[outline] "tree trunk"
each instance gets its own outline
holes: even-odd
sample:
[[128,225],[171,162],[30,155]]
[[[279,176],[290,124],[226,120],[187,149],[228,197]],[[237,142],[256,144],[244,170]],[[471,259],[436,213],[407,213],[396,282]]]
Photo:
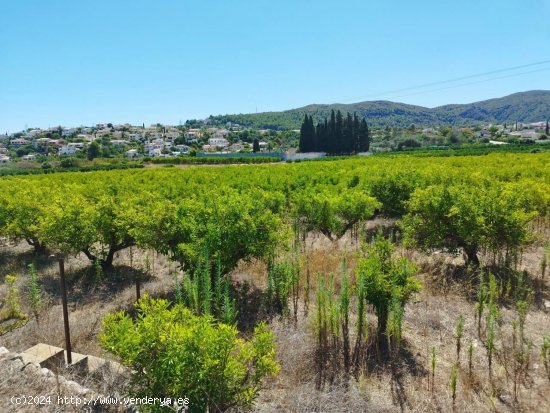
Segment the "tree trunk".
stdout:
[[104,259],[100,259],[96,256],[90,252],[89,248],[82,249],[82,251],[92,263],[99,259],[100,265],[104,271],[113,269],[113,262],[115,253],[133,245],[134,244],[128,243],[123,243],[125,244],[110,245],[109,250],[107,254]]
[[38,240],[28,239],[26,239],[27,243],[33,247],[34,249],[34,254],[37,255],[45,255],[47,251],[46,249],[46,245],[42,243]]
[[40,243],[34,246],[34,253],[37,255],[46,255],[47,253],[47,249],[45,245]]
[[118,247],[111,246],[105,259],[101,261],[101,265],[103,270],[109,270],[113,268],[113,264],[114,256],[115,253],[121,249],[116,248]]
[[479,267],[480,263],[478,256],[477,257],[478,250],[476,246],[465,246],[464,248],[463,246],[463,251],[465,258],[466,264],[468,265],[472,265],[476,267]]
[[92,263],[96,261],[96,256],[91,253],[89,249],[90,248],[86,248],[81,251],[86,255],[86,256]]

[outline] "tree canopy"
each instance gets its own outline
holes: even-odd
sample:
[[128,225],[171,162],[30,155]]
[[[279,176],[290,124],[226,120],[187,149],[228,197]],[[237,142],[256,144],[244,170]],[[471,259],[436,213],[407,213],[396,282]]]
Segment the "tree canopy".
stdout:
[[352,114],[348,112],[345,118],[339,110],[335,113],[334,109],[331,113],[330,120],[326,118],[315,126],[312,116],[305,115],[300,131],[300,141],[299,148],[300,152],[326,152],[332,154],[350,154],[369,151],[370,145],[370,137],[368,125],[365,119],[360,119],[356,113]]

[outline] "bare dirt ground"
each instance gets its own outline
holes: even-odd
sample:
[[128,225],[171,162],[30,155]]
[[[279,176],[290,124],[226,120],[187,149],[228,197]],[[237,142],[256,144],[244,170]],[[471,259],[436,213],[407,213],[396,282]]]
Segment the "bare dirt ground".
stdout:
[[[309,300],[302,294],[299,305],[297,324],[280,318],[270,319],[270,325],[277,337],[278,359],[282,368],[277,377],[268,380],[253,410],[258,413],[277,412],[441,412],[452,411],[450,380],[451,370],[456,361],[455,325],[460,314],[464,316],[465,324],[455,407],[457,412],[550,412],[550,385],[539,352],[543,336],[550,333],[550,315],[544,305],[550,298],[549,274],[542,280],[540,264],[545,250],[540,241],[523,253],[520,269],[527,270],[537,289],[534,300],[526,319],[526,337],[533,342],[526,380],[519,387],[517,403],[513,399],[513,381],[507,372],[511,341],[511,323],[516,314],[513,308],[502,307],[502,327],[497,337],[492,386],[489,381],[485,345],[478,339],[472,285],[461,272],[462,258],[441,253],[433,254],[399,251],[413,259],[420,269],[419,278],[425,287],[406,306],[404,325],[402,355],[396,370],[385,368],[365,369],[357,381],[352,378],[347,386],[343,381],[316,391],[313,356],[314,340],[311,325],[314,291],[311,287]],[[173,270],[164,256],[134,249],[131,267],[129,250],[120,252],[115,261],[117,271],[96,282],[89,282],[89,261],[82,255],[68,257],[66,267],[69,283],[69,302],[72,344],[75,352],[110,358],[99,346],[97,338],[104,315],[117,310],[131,308],[136,296],[133,278],[138,273],[143,277],[142,292],[155,296],[170,297],[174,287]],[[28,287],[27,263],[35,262],[47,301],[37,321],[33,318],[24,326],[0,337],[0,345],[14,352],[20,352],[40,342],[63,347],[64,340],[58,281],[57,262],[46,257],[36,258],[27,245],[0,247],[0,303],[4,302],[7,293],[3,277],[10,272],[19,275],[17,284],[22,295],[23,309],[28,315],[32,313],[23,298]],[[316,274],[342,273],[342,258],[346,257],[348,269],[352,273],[362,251],[349,234],[335,243],[318,234],[310,234],[306,241],[306,259],[312,286]],[[260,312],[261,291],[266,285],[266,264],[254,261],[240,264],[233,274],[241,310],[239,325],[245,329],[264,316]],[[0,379],[0,411],[8,411],[6,401],[16,388],[35,393],[41,389],[28,380],[8,381]],[[473,367],[471,378],[468,372],[466,348],[471,341],[473,348]],[[95,391],[105,394],[109,391],[105,384],[90,381],[85,384]],[[431,359],[432,347],[436,352],[435,380],[431,386]],[[371,334],[375,328],[376,317],[371,310],[368,315]],[[393,222],[369,222],[369,228],[373,229],[383,223],[388,229]],[[145,276],[148,260],[151,276]]]

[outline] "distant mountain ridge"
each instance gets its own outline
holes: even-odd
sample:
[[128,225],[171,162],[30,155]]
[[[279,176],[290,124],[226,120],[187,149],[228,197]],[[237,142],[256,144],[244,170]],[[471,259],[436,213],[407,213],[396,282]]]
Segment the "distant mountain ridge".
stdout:
[[517,93],[500,98],[491,99],[467,104],[452,104],[431,108],[388,101],[369,101],[350,104],[314,104],[299,108],[278,112],[266,112],[254,114],[244,114],[212,116],[208,119],[211,124],[221,125],[230,122],[240,124],[244,126],[269,129],[299,129],[305,114],[313,116],[316,122],[329,116],[332,109],[344,112],[356,112],[362,117],[366,118],[369,124],[377,126],[408,126],[412,124],[419,126],[453,125],[457,126],[470,125],[481,123],[510,123],[521,122],[526,123],[547,120],[550,116],[550,91],[540,90],[529,91]]

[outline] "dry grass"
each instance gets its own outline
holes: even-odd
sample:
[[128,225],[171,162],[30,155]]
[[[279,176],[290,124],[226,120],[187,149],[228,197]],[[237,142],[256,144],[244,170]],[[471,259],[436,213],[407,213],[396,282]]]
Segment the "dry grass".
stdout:
[[[312,352],[315,340],[308,327],[311,322],[301,310],[298,325],[280,320],[273,321],[272,326],[277,336],[278,356],[282,369],[278,377],[270,382],[262,393],[254,412],[333,412],[384,411],[436,412],[452,410],[452,394],[449,382],[452,369],[456,362],[456,341],[454,335],[457,318],[462,314],[465,319],[459,370],[455,411],[463,412],[516,411],[545,412],[550,408],[550,384],[545,377],[538,351],[543,335],[550,333],[550,316],[535,301],[526,319],[526,338],[534,343],[527,380],[519,387],[518,402],[514,402],[512,380],[507,371],[510,360],[506,358],[511,344],[511,324],[516,314],[512,308],[502,308],[502,327],[497,338],[496,359],[492,387],[488,379],[486,350],[483,341],[478,338],[475,317],[475,302],[471,299],[476,280],[465,270],[462,258],[441,253],[432,255],[400,251],[417,262],[422,271],[419,276],[425,287],[406,307],[403,338],[404,342],[401,358],[393,368],[376,368],[371,371],[365,371],[358,381],[352,380],[347,387],[341,383],[320,391],[315,389],[315,369]],[[340,249],[326,244],[326,240],[316,243],[313,237],[307,261],[312,272],[341,274],[341,259],[345,255],[352,271],[358,257],[355,248]],[[523,252],[520,268],[537,277],[544,248],[539,244]],[[436,348],[436,364],[434,386],[430,385],[431,347]],[[472,356],[473,370],[469,373],[467,348],[471,341],[474,348]],[[548,299],[548,280],[539,284],[542,299]],[[375,315],[369,311],[370,331],[374,330]],[[250,278],[253,282],[262,274],[250,273]]]
[[[86,271],[94,271],[89,266],[89,261],[82,254],[75,257],[68,257],[66,261],[66,272],[68,280],[68,298],[72,345],[75,352],[108,357],[98,345],[97,335],[100,330],[103,317],[107,314],[123,308],[130,308],[137,297],[133,280],[134,272],[129,268],[130,260],[128,251],[122,251],[116,259],[117,273],[106,274],[100,283],[88,283]],[[25,301],[25,292],[28,287],[28,276],[25,265],[35,261],[39,275],[39,281],[45,294],[43,307],[40,313],[38,322],[33,318],[24,327],[0,337],[0,345],[14,351],[21,352],[40,342],[64,348],[64,334],[59,292],[58,262],[46,259],[33,260],[33,256],[28,249],[21,245],[7,255],[4,251],[1,269],[6,268],[19,275],[17,283],[21,295],[24,313],[31,314],[30,309]],[[135,272],[142,273],[145,267],[145,257],[148,253],[154,266],[151,270],[151,276],[141,275],[144,279],[141,288],[142,294],[147,293],[154,296],[166,295],[173,290],[173,279],[168,273],[167,259],[156,253],[154,260],[152,252],[134,251],[133,263]],[[3,284],[0,288],[0,301],[5,296],[6,292]]]
[[[463,268],[462,258],[441,253],[428,255],[417,252],[398,251],[417,262],[425,289],[413,298],[406,307],[401,358],[393,364],[374,369],[370,363],[357,381],[353,379],[346,386],[343,381],[319,391],[315,389],[314,339],[311,335],[310,318],[314,303],[315,273],[335,274],[338,281],[342,273],[342,258],[346,257],[348,269],[352,274],[360,254],[357,244],[348,235],[334,244],[321,235],[311,235],[307,238],[301,282],[304,286],[309,271],[310,290],[309,299],[301,291],[298,324],[276,318],[270,322],[277,338],[278,358],[282,368],[278,376],[268,381],[254,408],[258,413],[277,412],[444,412],[452,410],[452,398],[449,383],[452,368],[456,360],[455,324],[459,315],[463,314],[465,322],[455,410],[459,412],[546,412],[550,410],[550,386],[538,353],[543,335],[550,333],[550,315],[544,311],[543,301],[549,299],[549,276],[537,282],[537,298],[526,319],[526,336],[534,343],[528,377],[519,390],[519,403],[514,403],[511,378],[506,374],[507,352],[510,346],[511,320],[515,317],[513,308],[502,308],[503,323],[497,338],[493,386],[488,380],[486,351],[482,340],[477,337],[474,299],[475,282]],[[123,251],[115,261],[121,273],[96,285],[86,285],[81,274],[89,264],[83,256],[72,257],[67,260],[67,271],[70,277],[70,313],[73,348],[78,352],[108,357],[96,343],[103,315],[118,309],[130,307],[135,299],[135,288],[131,280],[128,251]],[[48,294],[48,304],[40,314],[39,325],[33,319],[24,327],[0,337],[0,345],[19,352],[40,342],[63,347],[63,327],[57,287],[57,264],[44,260],[36,263],[43,288]],[[241,322],[247,325],[260,318],[261,291],[266,287],[266,268],[263,262],[240,263],[232,276],[239,286],[246,285],[241,298]],[[25,265],[34,258],[23,244],[16,247],[0,247],[0,282],[9,271],[19,274],[18,286],[22,292],[26,287]],[[142,283],[142,292],[157,296],[168,296],[174,288],[165,257],[155,255],[154,276]],[[524,252],[520,266],[534,278],[539,277],[542,255],[544,251],[543,242],[538,243]],[[5,397],[15,386],[37,390],[36,383],[17,383],[4,380],[0,386],[0,394]],[[437,351],[434,387],[430,385],[431,347]],[[472,376],[468,371],[467,348],[471,341],[474,347]],[[146,252],[136,251],[133,266],[143,268]],[[371,331],[376,323],[376,316],[369,311],[368,318]],[[0,303],[5,295],[5,287],[0,283]],[[547,226],[541,229],[542,236],[547,236]]]

